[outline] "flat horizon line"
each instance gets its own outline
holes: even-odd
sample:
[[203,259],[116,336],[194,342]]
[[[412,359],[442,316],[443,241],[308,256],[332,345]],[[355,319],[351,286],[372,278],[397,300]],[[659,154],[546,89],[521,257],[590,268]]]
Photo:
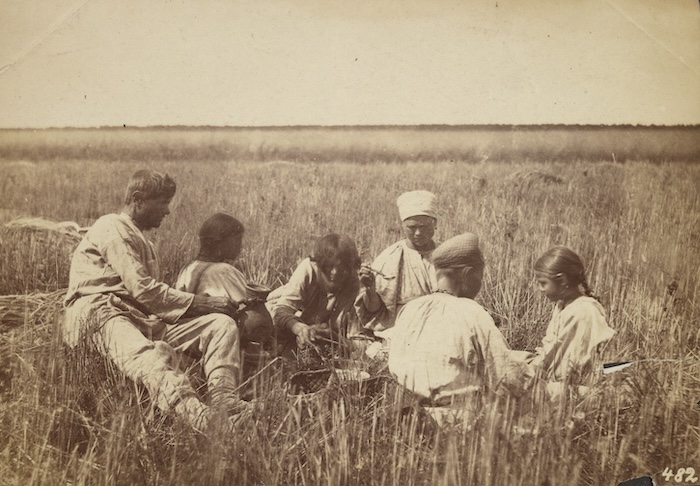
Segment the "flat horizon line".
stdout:
[[422,124],[350,125],[202,125],[125,125],[77,126],[21,127],[0,127],[1,131],[82,130],[154,129],[161,130],[173,129],[178,130],[209,130],[213,129],[224,130],[283,130],[306,129],[326,129],[331,130],[354,129],[423,129],[428,130],[451,129],[488,129],[551,128],[582,128],[586,129],[609,128],[682,128],[690,129],[700,127],[700,123],[692,124],[586,124],[545,123],[535,124],[497,124]]

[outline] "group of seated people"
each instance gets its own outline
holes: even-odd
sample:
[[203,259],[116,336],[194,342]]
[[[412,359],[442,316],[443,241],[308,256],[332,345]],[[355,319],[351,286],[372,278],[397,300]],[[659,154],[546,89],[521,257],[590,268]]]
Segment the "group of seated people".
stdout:
[[[318,239],[311,255],[301,261],[285,284],[269,292],[249,282],[233,264],[241,251],[245,226],[230,214],[216,213],[200,225],[200,252],[192,263],[182,270],[174,287],[161,282],[157,253],[143,232],[160,226],[177,188],[171,177],[145,169],[134,174],[128,184],[123,212],[100,217],[88,231],[73,255],[65,304],[64,341],[72,347],[87,339],[126,376],[145,386],[158,408],[172,410],[200,431],[211,427],[214,417],[238,417],[248,404],[239,397],[243,355],[252,342],[285,359],[292,359],[299,350],[321,341],[348,343],[352,337],[360,337],[370,357],[381,347],[393,378],[427,406],[467,409],[469,397],[488,392],[522,395],[536,379],[549,384],[578,383],[591,371],[598,346],[610,340],[614,332],[607,324],[602,307],[589,290],[581,258],[566,247],[553,247],[537,260],[534,271],[539,290],[556,305],[541,346],[532,353],[512,350],[486,310],[474,300],[481,288],[485,264],[476,234],[468,233],[455,236],[437,246],[433,238],[437,224],[436,196],[427,191],[409,191],[396,199],[405,238],[382,251],[370,265],[362,263],[355,244],[347,235],[329,234]],[[198,359],[207,387],[208,403],[201,402],[181,364],[187,357]]]

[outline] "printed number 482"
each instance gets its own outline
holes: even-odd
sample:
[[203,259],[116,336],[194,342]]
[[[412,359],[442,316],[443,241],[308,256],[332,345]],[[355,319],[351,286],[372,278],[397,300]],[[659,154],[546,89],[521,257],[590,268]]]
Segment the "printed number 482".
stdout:
[[666,467],[661,475],[664,477],[665,481],[669,482],[673,479],[677,483],[686,482],[686,483],[698,481],[698,476],[695,475],[695,471],[693,467],[684,468],[680,468],[675,472],[675,476],[673,470],[667,467]]

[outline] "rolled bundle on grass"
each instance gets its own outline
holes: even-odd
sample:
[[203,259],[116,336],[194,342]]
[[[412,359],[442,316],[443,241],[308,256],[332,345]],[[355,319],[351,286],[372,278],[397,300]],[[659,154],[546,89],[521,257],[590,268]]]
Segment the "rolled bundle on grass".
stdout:
[[565,181],[561,178],[553,174],[544,171],[527,169],[515,172],[510,175],[509,180],[510,184],[522,193],[540,187],[545,187],[550,188],[553,186],[563,186]]
[[38,293],[6,295],[0,295],[0,332],[19,326],[26,323],[33,326],[53,323],[58,314],[62,313],[63,309],[63,300],[66,294],[66,289],[61,289],[47,293]]
[[0,294],[16,294],[34,291],[48,291],[67,286],[71,256],[86,229],[73,222],[54,222],[41,218],[25,217],[14,219],[0,228],[0,267],[14,269],[0,275]]
[[513,172],[510,176],[511,181],[521,184],[530,185],[537,182],[540,182],[544,184],[563,184],[565,180],[555,175],[544,171],[531,169],[530,169]]
[[57,222],[51,221],[43,218],[35,217],[19,217],[5,224],[5,227],[12,229],[22,229],[47,232],[53,232],[65,236],[70,239],[74,239],[77,243],[82,237],[89,227],[81,227],[76,223],[71,221]]

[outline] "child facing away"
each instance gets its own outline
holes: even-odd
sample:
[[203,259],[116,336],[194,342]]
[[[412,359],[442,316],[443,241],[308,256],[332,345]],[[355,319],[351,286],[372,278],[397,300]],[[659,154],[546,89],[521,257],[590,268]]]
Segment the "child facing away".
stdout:
[[354,302],[359,289],[358,270],[360,266],[360,258],[355,244],[347,235],[328,234],[316,241],[312,256],[305,258],[295,269],[288,282],[270,293],[267,300],[267,305],[277,331],[278,353],[284,357],[291,358],[298,348],[302,348],[319,340],[339,342],[348,335],[348,327],[354,328],[358,326],[354,306]]
[[[594,297],[588,285],[583,263],[579,256],[567,247],[555,246],[546,251],[535,263],[535,277],[539,291],[555,304],[554,311],[541,345],[536,351],[530,362],[542,378],[551,383],[566,383],[574,385],[581,385],[587,375],[591,373],[598,360],[598,347],[609,341],[616,332],[607,325],[603,307]],[[547,385],[551,395],[555,396],[559,387]]]
[[241,251],[244,232],[244,225],[231,215],[224,213],[216,213],[204,221],[199,231],[200,248],[196,259],[180,272],[176,285],[177,289],[201,295],[228,297],[239,304],[246,303],[245,310],[236,316],[241,330],[241,348],[245,349],[250,343],[258,343],[267,348],[271,346],[273,337],[272,319],[263,304],[267,293],[262,287],[248,283],[241,271],[231,264],[238,258]]

